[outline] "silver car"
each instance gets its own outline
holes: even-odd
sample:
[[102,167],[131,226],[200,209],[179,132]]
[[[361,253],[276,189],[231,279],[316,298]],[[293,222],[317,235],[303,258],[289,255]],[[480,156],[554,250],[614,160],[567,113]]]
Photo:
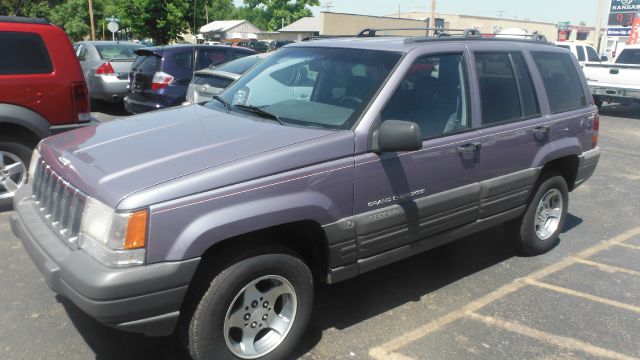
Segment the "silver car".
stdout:
[[191,103],[200,103],[212,100],[213,96],[220,94],[224,89],[263,59],[272,53],[260,53],[262,54],[252,55],[231,61],[217,67],[200,70],[195,72],[187,91],[186,102]]
[[126,94],[128,83],[128,74],[136,55],[134,51],[145,46],[133,42],[117,41],[83,41],[74,44],[74,48],[81,65],[86,82],[89,90],[89,94],[92,100],[101,100],[111,102],[118,102],[122,100]]

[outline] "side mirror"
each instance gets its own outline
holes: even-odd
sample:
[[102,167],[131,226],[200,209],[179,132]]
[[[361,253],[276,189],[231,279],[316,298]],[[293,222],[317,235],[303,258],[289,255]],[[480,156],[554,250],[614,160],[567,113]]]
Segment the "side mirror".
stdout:
[[374,139],[377,140],[377,145],[375,151],[379,153],[388,152],[415,151],[422,149],[422,134],[419,125],[413,122],[394,120],[385,120],[374,134]]
[[608,62],[609,60],[607,56],[601,56],[601,57],[600,61],[603,62]]

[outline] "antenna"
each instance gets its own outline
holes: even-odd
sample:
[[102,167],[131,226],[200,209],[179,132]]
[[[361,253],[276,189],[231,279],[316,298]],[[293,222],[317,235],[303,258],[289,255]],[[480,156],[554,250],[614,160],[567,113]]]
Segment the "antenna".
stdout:
[[25,0],[21,0],[16,9],[13,16],[17,16],[19,12],[19,11],[23,5]]
[[326,8],[325,9],[325,12],[329,12],[332,10],[330,9],[334,7],[335,6],[331,3],[333,2],[327,1],[329,2],[325,2],[325,3],[322,7]]

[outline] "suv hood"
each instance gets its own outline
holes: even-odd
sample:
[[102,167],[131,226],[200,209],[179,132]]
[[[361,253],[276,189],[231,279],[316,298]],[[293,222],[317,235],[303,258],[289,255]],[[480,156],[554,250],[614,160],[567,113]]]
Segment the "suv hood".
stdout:
[[255,119],[233,114],[227,114],[196,105],[149,113],[95,126],[91,126],[51,137],[43,141],[40,146],[41,155],[45,162],[68,181],[90,196],[94,197],[115,208],[121,200],[132,193],[206,169],[210,169],[285,147],[337,133],[333,131],[279,125],[268,120]]

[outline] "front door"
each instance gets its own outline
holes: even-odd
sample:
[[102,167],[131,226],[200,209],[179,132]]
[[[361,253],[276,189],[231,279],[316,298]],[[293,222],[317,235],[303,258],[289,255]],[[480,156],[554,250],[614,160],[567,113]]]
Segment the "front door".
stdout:
[[476,220],[478,209],[479,190],[477,167],[479,156],[478,140],[481,135],[471,127],[469,91],[467,75],[469,69],[462,46],[459,51],[418,57],[380,115],[380,120],[402,120],[415,122],[420,126],[423,136],[423,148],[415,152],[391,153],[369,153],[355,157],[355,218],[359,256],[365,258]]

